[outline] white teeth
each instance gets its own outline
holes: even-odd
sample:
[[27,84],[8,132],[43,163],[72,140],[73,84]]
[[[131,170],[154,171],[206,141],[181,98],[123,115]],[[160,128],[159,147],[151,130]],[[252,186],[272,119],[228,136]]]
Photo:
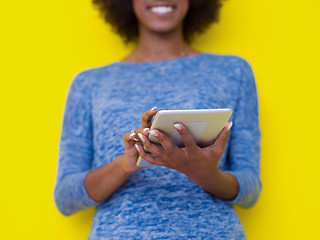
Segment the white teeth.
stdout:
[[159,6],[155,7],[152,7],[151,10],[153,12],[162,14],[165,13],[171,12],[173,9],[172,7],[164,6]]

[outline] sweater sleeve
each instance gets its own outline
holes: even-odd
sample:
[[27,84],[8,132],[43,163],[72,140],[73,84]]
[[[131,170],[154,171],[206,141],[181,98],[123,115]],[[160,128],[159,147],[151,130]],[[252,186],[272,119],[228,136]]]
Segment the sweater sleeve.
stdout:
[[95,201],[89,197],[84,186],[84,179],[89,172],[91,167],[93,153],[91,108],[90,93],[85,72],[83,72],[74,77],[70,87],[65,107],[61,134],[59,143],[58,168],[54,191],[54,197],[55,203],[58,209],[63,215],[67,216],[83,209],[99,205],[101,203]]
[[240,91],[237,105],[235,111],[233,126],[230,131],[228,159],[229,161],[229,169],[225,171],[235,176],[239,185],[239,192],[235,199],[226,202],[231,204],[235,204],[243,207],[248,208],[254,205],[258,198],[261,190],[260,171],[260,141],[261,135],[259,125],[259,111],[257,91],[253,72],[251,67],[247,61],[241,60],[242,69]]

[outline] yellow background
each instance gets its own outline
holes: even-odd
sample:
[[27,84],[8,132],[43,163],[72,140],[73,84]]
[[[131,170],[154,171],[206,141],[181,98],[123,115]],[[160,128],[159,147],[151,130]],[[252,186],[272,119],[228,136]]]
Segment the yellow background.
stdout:
[[[72,77],[78,72],[87,68],[104,65],[122,58],[132,51],[133,46],[126,47],[121,41],[100,18],[89,0],[23,1],[0,1],[0,46],[1,66],[0,77],[1,130],[0,157],[1,161],[0,186],[1,225],[0,239],[86,239],[89,231],[94,209],[85,210],[65,218],[56,210],[52,195],[56,172],[58,145],[63,109],[66,95]],[[222,10],[220,23],[210,28],[208,32],[196,40],[193,45],[197,50],[219,53],[239,54],[251,63],[255,73],[260,101],[262,140],[262,156],[261,161],[263,189],[258,203],[252,208],[248,210],[237,208],[248,239],[316,239],[320,235],[319,220],[319,174],[320,168],[318,112],[319,94],[319,61],[320,49],[319,44],[320,4],[318,0],[227,0]]]

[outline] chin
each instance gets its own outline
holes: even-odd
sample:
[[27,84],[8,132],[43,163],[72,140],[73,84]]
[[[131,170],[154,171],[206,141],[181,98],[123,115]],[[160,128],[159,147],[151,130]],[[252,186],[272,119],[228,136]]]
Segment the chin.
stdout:
[[154,33],[164,34],[169,33],[175,32],[176,31],[180,31],[180,28],[182,28],[182,26],[163,25],[163,24],[161,25],[151,26],[147,27],[148,30]]

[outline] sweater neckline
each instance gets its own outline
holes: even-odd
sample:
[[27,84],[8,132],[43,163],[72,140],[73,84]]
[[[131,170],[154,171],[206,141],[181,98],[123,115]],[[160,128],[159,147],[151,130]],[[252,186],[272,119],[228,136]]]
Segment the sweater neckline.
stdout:
[[141,66],[148,65],[153,64],[151,65],[158,64],[167,64],[186,61],[197,59],[200,57],[201,57],[207,53],[205,52],[201,52],[198,54],[188,56],[180,57],[173,59],[156,61],[152,62],[125,62],[118,60],[113,62],[116,64],[122,65],[125,66]]

